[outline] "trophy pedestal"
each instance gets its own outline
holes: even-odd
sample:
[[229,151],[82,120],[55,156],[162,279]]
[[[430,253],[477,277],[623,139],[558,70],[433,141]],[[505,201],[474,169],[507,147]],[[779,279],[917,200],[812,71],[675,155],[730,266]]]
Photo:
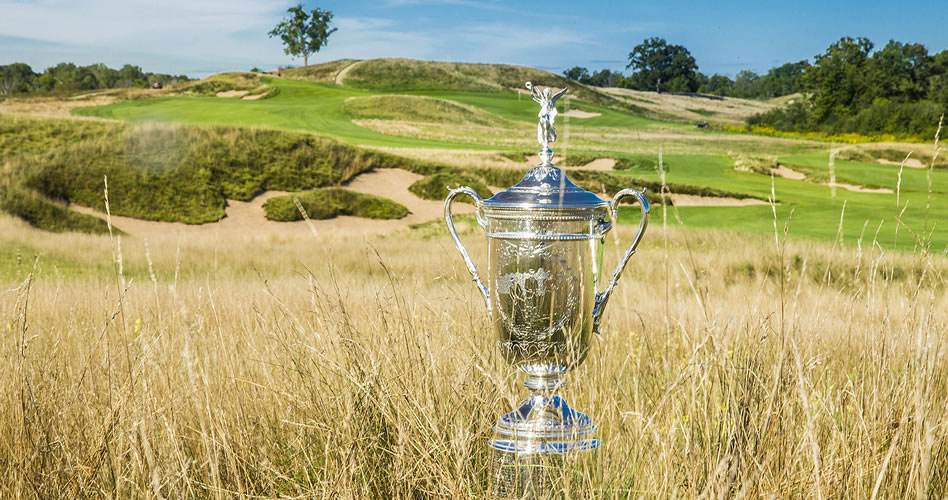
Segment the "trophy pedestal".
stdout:
[[563,489],[563,483],[578,458],[577,452],[594,450],[601,446],[601,440],[595,438],[597,427],[589,416],[570,407],[561,396],[549,393],[565,384],[559,380],[540,379],[534,378],[525,383],[534,393],[515,410],[502,416],[494,427],[495,436],[488,444],[494,450],[494,462],[493,495],[499,498],[534,499],[550,498]]
[[566,384],[558,379],[553,380],[532,378],[525,383],[534,393],[515,410],[502,416],[494,427],[495,438],[489,441],[490,447],[501,452],[522,455],[556,455],[596,449],[602,442],[594,437],[597,427],[589,416],[572,408],[558,395],[549,395],[553,390]]

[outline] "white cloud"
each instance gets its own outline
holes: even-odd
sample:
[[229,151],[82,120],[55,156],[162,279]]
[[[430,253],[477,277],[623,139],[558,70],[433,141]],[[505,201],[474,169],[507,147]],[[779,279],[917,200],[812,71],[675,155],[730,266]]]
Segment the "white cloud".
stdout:
[[369,17],[339,17],[334,19],[334,26],[338,27],[338,31],[331,36],[328,44],[310,61],[325,61],[343,58],[365,59],[383,57],[403,57],[425,59],[435,57],[439,40],[431,34],[407,30],[410,26],[400,25],[389,19]]
[[[58,0],[40,0],[27,3],[8,0],[0,0],[0,35],[37,41],[47,45],[40,52],[53,57],[56,49],[50,48],[50,43],[59,45],[64,57],[84,50],[104,60],[123,54],[127,57],[143,55],[168,60],[175,58],[195,64],[238,63],[273,60],[281,53],[279,41],[266,39],[266,34],[284,14],[289,1],[263,2],[252,0],[215,0],[199,1],[177,0],[101,0],[94,2],[81,2]],[[145,64],[140,61],[127,59],[130,63]],[[0,56],[9,57],[4,49]]]

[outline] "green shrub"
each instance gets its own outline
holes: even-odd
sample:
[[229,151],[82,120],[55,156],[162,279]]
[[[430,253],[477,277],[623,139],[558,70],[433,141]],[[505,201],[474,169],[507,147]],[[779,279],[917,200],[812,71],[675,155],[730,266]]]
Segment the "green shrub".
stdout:
[[[108,225],[104,220],[85,214],[80,214],[31,192],[21,189],[5,186],[0,186],[0,211],[19,217],[34,227],[53,232],[80,232],[94,234],[108,234]],[[113,231],[120,233],[117,229],[113,227]]]
[[[622,158],[617,158],[614,170],[629,170],[633,169],[650,170],[656,170],[658,166],[656,161],[648,158],[639,158],[633,159],[624,157]],[[663,162],[663,168],[666,172],[670,171],[669,164],[667,162]]]
[[819,117],[812,106],[802,101],[751,116],[747,121],[747,125],[769,127],[780,131],[799,132],[817,131],[829,134],[855,133],[870,136],[889,134],[899,137],[909,137],[924,140],[931,140],[934,136],[939,118],[945,111],[944,105],[924,100],[913,102],[900,102],[883,99],[876,99],[868,106],[861,109],[856,113],[842,108]]
[[[446,197],[449,188],[456,188],[460,186],[465,186],[470,187],[476,191],[481,198],[490,198],[493,194],[485,184],[471,176],[448,173],[439,173],[434,175],[428,176],[415,182],[409,188],[408,190],[420,198],[428,200],[442,200]],[[470,199],[466,197],[461,197],[457,200],[470,203]]]
[[588,164],[600,158],[600,156],[581,154],[572,153],[565,157],[564,165],[569,167],[578,166],[583,166]]
[[321,188],[308,191],[272,198],[263,205],[268,219],[276,221],[296,221],[304,219],[294,200],[297,199],[310,218],[319,220],[332,218],[341,215],[347,215],[375,219],[401,219],[410,213],[406,207],[392,200],[372,195],[360,193],[341,188]]

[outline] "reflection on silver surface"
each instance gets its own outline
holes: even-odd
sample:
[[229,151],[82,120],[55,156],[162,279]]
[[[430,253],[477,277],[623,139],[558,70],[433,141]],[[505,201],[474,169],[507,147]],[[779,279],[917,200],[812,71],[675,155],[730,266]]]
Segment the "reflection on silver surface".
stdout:
[[[540,152],[542,163],[528,171],[520,183],[484,201],[468,186],[452,189],[445,201],[445,220],[450,233],[486,303],[499,350],[507,361],[528,375],[527,386],[533,394],[520,407],[500,418],[495,428],[496,438],[490,441],[491,447],[500,452],[526,456],[569,453],[597,448],[601,443],[595,436],[596,427],[589,416],[572,408],[554,391],[565,384],[558,378],[583,362],[588,352],[592,334],[597,333],[605,306],[628,261],[635,252],[647,225],[649,206],[643,193],[632,189],[621,190],[611,201],[606,201],[572,183],[563,172],[552,163],[553,153],[548,146],[555,141],[555,103],[566,91],[553,92],[527,83],[533,97],[541,106],[538,140],[543,148]],[[636,235],[607,283],[602,283],[603,237],[615,224],[620,199],[632,196],[641,207],[641,219]],[[455,197],[462,194],[473,198],[476,208],[475,214],[489,241],[486,286],[455,230],[451,209]]]

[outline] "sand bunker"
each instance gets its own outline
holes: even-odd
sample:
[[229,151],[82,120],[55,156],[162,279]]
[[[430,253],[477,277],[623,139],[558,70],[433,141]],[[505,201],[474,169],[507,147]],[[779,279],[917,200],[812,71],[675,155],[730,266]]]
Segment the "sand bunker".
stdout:
[[765,205],[769,202],[751,198],[741,199],[726,197],[713,197],[685,194],[677,194],[673,193],[669,195],[674,205],[679,207],[694,206],[740,206]]
[[591,118],[601,116],[601,113],[595,112],[590,112],[584,111],[577,109],[572,109],[568,111],[561,114],[563,115],[561,116],[583,119]]
[[222,91],[215,94],[218,97],[222,97],[226,98],[233,97],[243,97],[250,92],[246,90],[232,90],[230,91]]
[[[136,237],[216,237],[248,241],[274,240],[296,238],[313,238],[314,234],[320,238],[387,234],[406,229],[412,225],[443,217],[443,202],[423,200],[408,191],[408,187],[422,176],[398,169],[381,169],[355,177],[345,188],[360,192],[386,197],[405,205],[411,212],[407,217],[394,220],[378,220],[347,216],[341,216],[325,220],[286,222],[277,222],[266,219],[263,204],[271,198],[289,193],[278,191],[268,191],[247,202],[229,200],[225,211],[226,216],[218,222],[195,225],[173,222],[149,221],[120,216],[112,216],[112,222],[114,226]],[[106,214],[87,207],[72,205],[72,210],[104,219]],[[473,204],[457,203],[452,206],[455,214],[473,213]]]
[[894,193],[893,189],[885,188],[870,188],[851,184],[843,183],[835,182],[837,183],[826,183],[827,186],[840,188],[848,190],[848,191],[864,193]]
[[[443,217],[443,201],[422,200],[408,190],[411,184],[424,177],[401,169],[378,169],[358,176],[351,181],[345,187],[354,191],[370,194],[387,198],[402,204],[410,210],[411,214],[400,220],[405,226],[412,225]],[[473,213],[473,204],[455,203],[452,209],[454,213]],[[444,196],[448,194],[446,189]]]
[[805,176],[804,174],[791,169],[783,165],[778,164],[776,168],[772,169],[773,174],[777,176],[794,180],[804,180]]
[[243,100],[257,100],[262,98],[267,94],[257,94],[256,95],[244,96],[240,98]]
[[[910,158],[904,162],[904,166],[912,168],[928,168],[919,159],[915,158]],[[901,166],[902,162],[883,159],[877,159],[876,162],[881,164]]]
[[[565,158],[554,156],[553,163],[566,170],[584,170],[613,171],[616,162],[613,158],[598,158],[587,164],[575,166],[566,166]],[[540,165],[541,161],[538,155],[531,155],[526,159],[526,163],[530,166]],[[525,166],[521,163],[512,163],[507,166],[522,168]]]
[[587,164],[582,166],[572,167],[567,168],[574,169],[590,170],[605,171],[611,171],[614,169],[616,162],[613,158],[599,158]]

